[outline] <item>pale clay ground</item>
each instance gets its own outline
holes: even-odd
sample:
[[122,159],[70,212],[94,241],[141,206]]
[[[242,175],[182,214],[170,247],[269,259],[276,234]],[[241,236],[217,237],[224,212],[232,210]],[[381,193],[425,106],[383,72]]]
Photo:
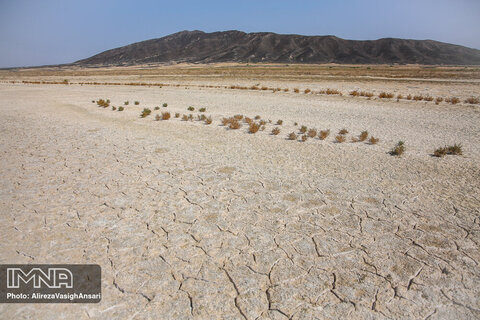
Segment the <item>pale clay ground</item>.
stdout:
[[[0,319],[73,319],[384,319],[480,319],[480,146],[480,107],[442,105],[295,94],[191,88],[154,88],[115,86],[42,85],[4,84],[0,85],[0,240],[0,263],[94,263],[102,266],[102,301],[98,304],[0,304]],[[279,136],[268,135],[273,125],[255,135],[247,134],[245,126],[235,132],[218,125],[221,117],[237,114],[260,115],[265,119],[285,121]],[[186,113],[189,105],[206,107],[215,120],[211,126],[174,119],[156,122],[153,115],[162,111]],[[333,131],[326,141],[315,139],[303,143],[284,139],[297,123]],[[382,140],[375,146],[364,143],[333,143],[334,134],[344,127],[354,136],[364,129]],[[464,156],[431,157],[433,148],[458,142],[463,144]],[[129,99],[130,103],[122,113],[96,107],[90,100],[108,97],[116,107]],[[398,159],[386,153],[399,140],[405,140],[407,153]],[[165,102],[170,105],[143,120],[138,117],[143,107],[152,108]],[[444,85],[431,90],[448,90]]]

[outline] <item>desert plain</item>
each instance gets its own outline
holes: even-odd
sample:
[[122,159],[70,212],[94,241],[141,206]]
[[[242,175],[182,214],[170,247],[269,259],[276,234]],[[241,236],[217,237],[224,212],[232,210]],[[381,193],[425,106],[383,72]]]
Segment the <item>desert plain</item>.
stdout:
[[[480,319],[480,105],[465,102],[469,97],[480,97],[480,69],[476,67],[372,66],[298,66],[217,64],[84,69],[76,67],[0,70],[0,263],[90,263],[102,266],[102,301],[97,304],[0,304],[1,319],[463,319]],[[240,119],[240,129],[228,129],[220,120],[237,115],[265,121],[265,129],[248,134],[249,125]],[[331,131],[327,139],[311,138],[301,142],[300,126]],[[462,146],[462,155],[432,156],[436,148],[458,144]],[[459,103],[406,100],[407,96],[459,98]],[[380,140],[374,145],[366,141],[352,142],[363,131]],[[405,151],[400,157],[389,153],[398,141],[404,141]],[[371,98],[350,96],[354,90],[374,93]],[[338,144],[336,137],[341,129],[347,129],[346,141]],[[213,117],[210,125],[196,119],[203,114]],[[110,99],[109,108],[98,107],[98,99]],[[169,111],[170,119],[156,121],[156,115]],[[343,95],[319,93],[328,89],[336,89]],[[394,98],[379,98],[381,92],[394,93]],[[151,110],[150,116],[139,117],[144,107]],[[193,120],[182,121],[182,115],[192,114]],[[287,138],[292,131],[298,136],[294,141]],[[281,129],[278,135],[270,134],[274,127]]]

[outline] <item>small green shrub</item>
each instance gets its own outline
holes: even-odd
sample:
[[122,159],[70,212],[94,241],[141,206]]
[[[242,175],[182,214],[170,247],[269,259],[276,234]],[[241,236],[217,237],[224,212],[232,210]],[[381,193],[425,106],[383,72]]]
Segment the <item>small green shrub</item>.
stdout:
[[391,155],[398,156],[402,155],[405,151],[405,145],[403,141],[399,141],[393,148],[390,152]]
[[190,106],[186,109],[189,111],[193,111],[196,109],[192,106]]
[[207,108],[203,107],[199,109],[199,112],[206,112],[206,109]]
[[144,108],[141,114],[141,117],[144,118],[151,114],[151,110],[148,108]]
[[135,101],[134,103],[135,105],[139,105],[141,103],[139,101]]
[[118,109],[118,111],[124,111],[124,107],[122,106],[121,105]]
[[163,106],[165,108],[169,105],[167,103],[163,103],[162,107]]
[[160,108],[161,107],[157,106],[153,109],[155,110],[159,110]]

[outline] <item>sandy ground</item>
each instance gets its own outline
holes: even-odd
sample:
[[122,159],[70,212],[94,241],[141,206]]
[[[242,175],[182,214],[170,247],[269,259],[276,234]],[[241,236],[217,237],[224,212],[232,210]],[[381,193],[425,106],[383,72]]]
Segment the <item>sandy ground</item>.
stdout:
[[[197,88],[4,84],[0,84],[0,263],[95,263],[102,266],[102,301],[98,304],[0,304],[1,318],[75,319],[191,319],[469,319],[480,318],[480,126],[479,107],[411,102],[379,101],[342,97]],[[220,125],[220,118],[237,114],[285,121],[278,136],[268,134],[275,125],[268,123],[266,131],[248,135],[245,124],[240,130],[229,130]],[[163,111],[186,113],[188,106],[205,107],[214,120],[212,125],[178,120],[154,121],[154,115]],[[326,140],[287,141],[287,133],[299,130],[293,122],[333,132]],[[366,129],[381,141],[377,144],[333,142],[335,134],[342,128],[349,129],[348,139]],[[461,142],[465,155],[440,158],[430,156],[436,147]],[[99,108],[90,100],[108,97],[116,107],[130,101],[124,112]],[[407,152],[400,158],[387,153],[398,140],[406,141]],[[143,108],[159,106],[166,101],[168,106],[143,119],[138,116]],[[454,96],[445,85],[430,88]]]

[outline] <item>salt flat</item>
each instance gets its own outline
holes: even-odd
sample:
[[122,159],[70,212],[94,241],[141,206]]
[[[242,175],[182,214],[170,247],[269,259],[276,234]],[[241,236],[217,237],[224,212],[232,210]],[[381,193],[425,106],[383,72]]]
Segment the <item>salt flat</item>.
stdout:
[[[189,87],[187,79],[182,86],[146,87],[90,85],[45,85],[0,83],[0,238],[0,263],[95,263],[102,266],[102,301],[98,304],[34,304],[0,305],[0,313],[4,318],[213,319],[385,319],[440,319],[453,318],[472,319],[480,317],[480,145],[480,114],[478,106],[358,98],[215,88]],[[220,119],[237,114],[272,120],[263,131],[248,135],[246,125],[236,131],[220,126]],[[294,123],[332,131],[327,140],[289,141],[286,134],[299,129]],[[200,106],[214,119],[211,125],[173,118],[174,113],[197,115]],[[434,148],[461,142],[464,154],[460,156],[432,157]],[[130,102],[123,112],[100,108],[90,101],[107,97],[115,107]],[[431,92],[458,95],[460,85],[431,84]],[[380,139],[377,145],[349,142],[363,130]],[[399,158],[387,153],[399,139],[405,141],[407,151]],[[334,137],[342,127],[349,130],[347,143],[334,143]],[[154,115],[168,110],[173,115],[169,121],[154,121]],[[279,118],[284,122],[278,137],[269,134]],[[152,108],[152,115],[142,119],[139,114],[144,107]],[[274,85],[307,87],[275,79]],[[408,84],[395,84],[388,88],[409,91]],[[470,83],[466,96],[475,92],[479,87]],[[186,111],[189,105],[196,107],[194,112]],[[379,84],[367,83],[367,90]]]

